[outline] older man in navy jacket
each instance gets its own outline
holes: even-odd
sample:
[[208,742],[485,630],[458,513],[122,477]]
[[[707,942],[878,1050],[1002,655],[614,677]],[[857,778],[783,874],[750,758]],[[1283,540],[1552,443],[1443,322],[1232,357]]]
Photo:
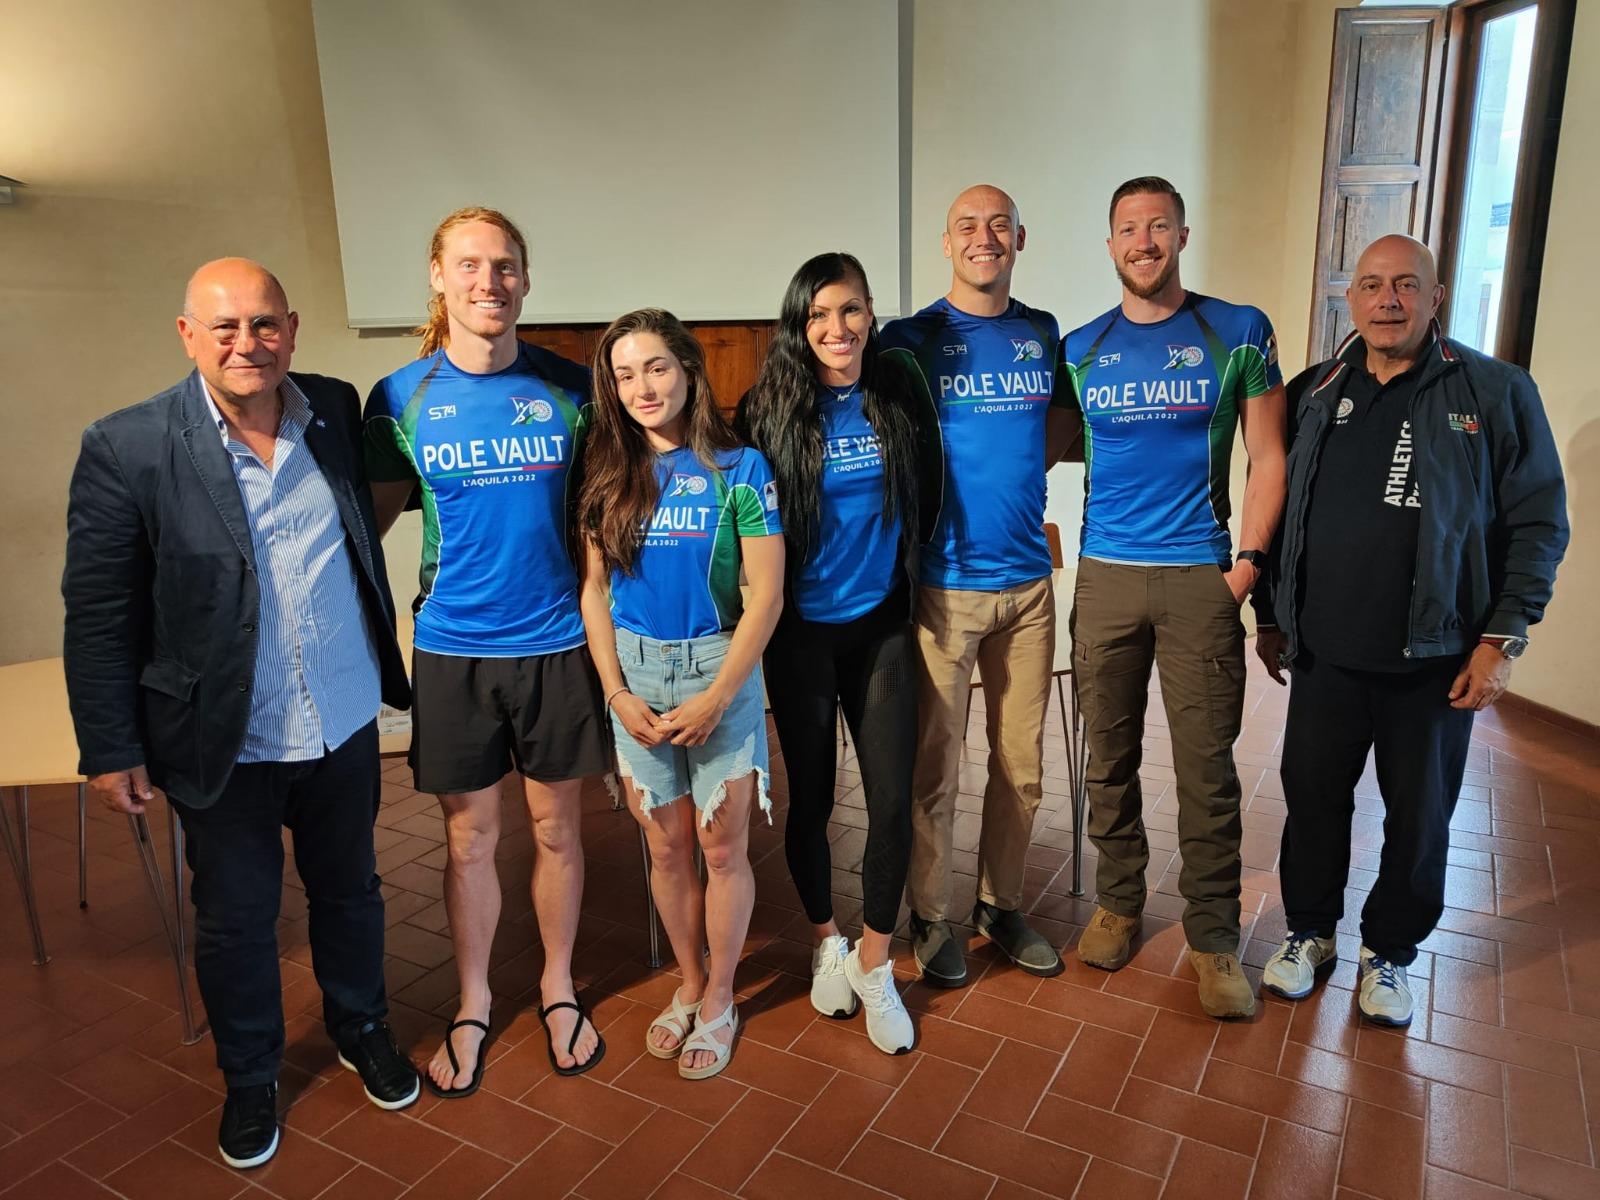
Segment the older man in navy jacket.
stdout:
[[276,278],[253,261],[227,258],[202,266],[189,283],[177,329],[196,370],[178,386],[89,426],[71,484],[65,576],[67,682],[84,772],[94,793],[115,811],[139,814],[159,786],[182,818],[194,880],[197,974],[228,1091],[218,1138],[223,1160],[241,1169],[265,1163],[277,1149],[276,1082],[285,1039],[276,938],[283,861],[282,828],[289,827],[307,896],[314,973],[323,992],[325,1024],[344,1064],[361,1075],[369,1098],[383,1108],[403,1108],[418,1096],[418,1074],[397,1049],[387,1025],[382,959],[384,923],[372,832],[379,794],[376,719],[380,698],[403,708],[410,701],[369,490],[363,475],[358,397],[347,382],[288,372],[298,323]]
[[1262,986],[1293,1000],[1311,994],[1317,971],[1332,965],[1348,870],[1354,790],[1371,749],[1386,811],[1379,873],[1362,913],[1357,1004],[1369,1021],[1404,1026],[1413,1015],[1406,969],[1442,914],[1449,826],[1464,774],[1474,712],[1492,704],[1507,687],[1513,661],[1528,647],[1528,627],[1542,618],[1568,538],[1562,469],[1537,390],[1528,373],[1442,336],[1434,319],[1444,294],[1429,250],[1408,236],[1378,238],[1361,256],[1347,294],[1355,329],[1335,358],[1310,368],[1289,384],[1290,439],[1288,499],[1271,562],[1253,599],[1260,619],[1257,650],[1278,683],[1285,665],[1294,669],[1281,767],[1287,810],[1279,864],[1288,936],[1266,965]]

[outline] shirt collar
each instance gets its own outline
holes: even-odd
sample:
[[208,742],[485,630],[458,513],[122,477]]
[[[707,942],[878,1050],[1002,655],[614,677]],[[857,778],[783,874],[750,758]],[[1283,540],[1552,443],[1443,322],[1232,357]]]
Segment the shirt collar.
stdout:
[[[278,390],[284,406],[278,433],[279,438],[291,441],[298,440],[309,423],[311,416],[309,401],[290,376],[286,374]],[[230,440],[226,419],[215,401],[205,380],[202,376],[200,382],[209,415],[225,447]]]

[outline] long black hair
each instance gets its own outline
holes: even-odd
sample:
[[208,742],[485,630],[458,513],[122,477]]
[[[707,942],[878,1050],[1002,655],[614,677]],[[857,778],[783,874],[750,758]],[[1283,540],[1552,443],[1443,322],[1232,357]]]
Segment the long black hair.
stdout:
[[[870,302],[870,287],[860,261],[846,252],[828,252],[809,259],[797,270],[786,289],[771,347],[757,381],[740,406],[740,425],[751,443],[767,457],[774,471],[790,563],[797,566],[805,562],[819,523],[823,447],[822,422],[818,404],[818,364],[806,333],[816,293],[831,284],[858,280]],[[884,467],[884,517],[900,519],[903,541],[908,545],[916,540],[918,524],[917,455],[916,427],[909,399],[910,382],[901,368],[881,358],[877,321],[874,315],[866,341],[860,383],[864,416],[876,434]]]

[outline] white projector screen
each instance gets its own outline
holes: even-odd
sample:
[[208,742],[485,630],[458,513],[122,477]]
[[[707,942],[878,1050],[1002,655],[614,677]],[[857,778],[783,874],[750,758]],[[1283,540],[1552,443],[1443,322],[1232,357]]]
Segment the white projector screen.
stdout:
[[897,0],[542,0],[315,0],[314,16],[350,326],[395,327],[419,322],[427,308],[427,241],[441,216],[468,203],[501,208],[530,240],[533,286],[521,320],[530,323],[605,321],[636,307],[659,304],[692,321],[773,318],[789,276],[804,259],[823,250],[846,249],[863,259],[886,317],[898,306],[900,216]]

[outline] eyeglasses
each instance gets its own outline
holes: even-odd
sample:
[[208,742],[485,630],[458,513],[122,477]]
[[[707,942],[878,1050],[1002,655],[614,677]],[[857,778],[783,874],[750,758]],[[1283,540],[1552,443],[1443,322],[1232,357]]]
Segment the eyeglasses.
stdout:
[[[248,323],[249,331],[254,339],[267,345],[275,345],[282,340],[288,325],[287,318],[271,314],[266,314],[251,318]],[[229,317],[209,325],[191,313],[185,312],[184,316],[193,323],[207,330],[220,346],[230,346],[237,342],[241,334],[241,326],[238,320]]]

